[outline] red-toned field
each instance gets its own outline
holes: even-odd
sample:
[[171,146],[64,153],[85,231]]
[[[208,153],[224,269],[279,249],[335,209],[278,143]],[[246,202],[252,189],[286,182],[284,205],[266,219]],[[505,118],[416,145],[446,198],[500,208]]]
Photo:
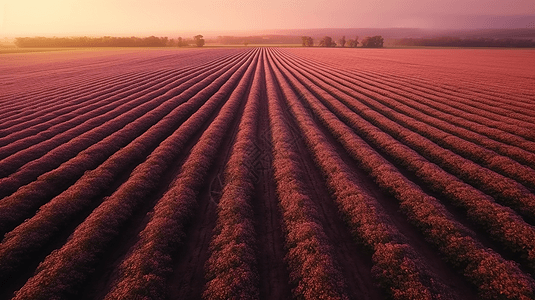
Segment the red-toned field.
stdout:
[[86,50],[0,55],[0,299],[497,299],[535,299],[535,50],[416,49],[336,49],[244,48],[240,49],[130,50]]

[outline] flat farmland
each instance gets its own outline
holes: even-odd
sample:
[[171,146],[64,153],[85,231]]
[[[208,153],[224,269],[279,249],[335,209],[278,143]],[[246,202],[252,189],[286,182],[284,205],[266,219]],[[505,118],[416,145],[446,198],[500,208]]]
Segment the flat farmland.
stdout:
[[0,299],[518,299],[535,299],[535,51],[483,49],[382,49],[264,48],[201,49],[144,49],[80,50],[1,54],[0,64]]

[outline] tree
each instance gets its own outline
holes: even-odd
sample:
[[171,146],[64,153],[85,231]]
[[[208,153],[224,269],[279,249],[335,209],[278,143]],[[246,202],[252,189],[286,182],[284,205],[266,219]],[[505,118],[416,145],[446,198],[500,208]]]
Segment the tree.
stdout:
[[180,47],[187,46],[187,43],[184,41],[182,37],[178,37],[177,42],[177,46]]
[[302,36],[302,46],[305,47],[313,47],[313,38],[309,36]]
[[346,40],[344,35],[339,41],[341,47],[344,47],[346,43]]
[[201,47],[204,46],[205,42],[205,40],[204,40],[202,35],[196,35],[194,38],[195,43],[197,47]]
[[375,36],[373,37],[367,37],[362,40],[362,47],[367,48],[382,48],[384,39],[383,40],[382,36]]
[[320,41],[319,46],[322,47],[336,47],[336,43],[333,41],[331,37],[327,36],[326,36]]
[[351,48],[356,48],[358,45],[359,44],[358,39],[359,38],[357,35],[355,39],[349,39],[348,42],[348,47]]
[[308,47],[312,47],[314,46],[314,42],[312,37],[309,36],[307,39],[307,45]]

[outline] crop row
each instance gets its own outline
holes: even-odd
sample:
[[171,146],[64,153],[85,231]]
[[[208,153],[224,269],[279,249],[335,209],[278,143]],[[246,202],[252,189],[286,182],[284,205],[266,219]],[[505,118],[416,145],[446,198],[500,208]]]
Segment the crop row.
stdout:
[[[524,115],[523,119],[529,121],[525,116],[534,116],[532,111],[527,110],[530,106],[529,98],[519,93],[526,92],[526,88],[532,88],[528,84],[519,89],[513,85],[515,78],[506,83],[499,86],[499,94],[495,86],[488,88],[490,82],[486,82],[482,85],[480,81],[472,87],[468,87],[464,84],[471,80],[478,81],[476,79],[465,76],[460,80],[452,84],[453,78],[458,78],[460,74],[444,75],[440,75],[445,70],[441,69],[431,69],[426,65],[419,68],[412,68],[412,70],[405,65],[401,66],[396,66],[389,61],[379,61],[371,63],[371,60],[367,60],[363,67],[355,69],[345,70],[345,74],[354,76],[361,78],[371,77],[373,82],[392,83],[401,85],[398,89],[422,90],[430,93],[423,95],[428,97],[437,93],[442,98],[448,98],[451,96],[477,100],[472,102],[473,105],[480,105],[477,103],[486,102],[492,106],[506,107],[510,110],[515,111],[521,115]],[[345,69],[344,66],[353,64],[354,62],[350,60],[343,60],[333,56],[327,56],[326,53],[317,53],[313,54],[307,53],[306,57],[307,63],[313,62],[310,58],[315,57],[315,63],[320,63],[324,66],[331,66],[335,63]],[[416,71],[417,76],[412,76],[409,71]],[[403,70],[404,74],[400,76],[400,70]],[[527,81],[525,75],[522,81]],[[434,77],[439,75],[441,79]],[[347,56],[341,56],[347,59]]]
[[[388,91],[396,93],[404,93],[409,92],[411,95],[425,98],[434,101],[430,103],[445,103],[458,108],[462,111],[471,112],[473,117],[484,117],[493,120],[514,124],[516,123],[533,127],[531,120],[533,116],[530,110],[525,110],[530,107],[528,103],[511,100],[510,105],[502,98],[497,97],[491,101],[486,99],[477,93],[472,93],[465,91],[461,92],[457,90],[446,90],[438,88],[436,84],[429,84],[429,82],[419,82],[413,78],[409,79],[402,77],[385,76],[385,73],[371,72],[353,71],[343,73],[347,76],[350,76],[361,83],[376,87],[381,91]],[[326,69],[327,64],[315,63],[310,63],[318,66],[318,69]]]
[[499,98],[488,100],[476,93],[463,92],[450,90],[448,91],[437,90],[431,85],[425,83],[420,85],[416,84],[407,85],[408,81],[405,81],[401,78],[395,81],[390,81],[380,78],[378,74],[373,75],[359,74],[359,78],[366,78],[368,83],[373,83],[377,86],[393,92],[402,91],[412,93],[419,96],[429,98],[441,102],[441,99],[447,99],[446,103],[454,105],[456,101],[465,104],[458,107],[464,109],[466,107],[468,111],[474,112],[493,120],[511,124],[525,125],[533,127],[529,119],[533,117],[531,112],[527,110],[530,107],[528,103],[511,100],[510,103]]
[[[82,102],[79,104],[98,111],[99,115],[109,111],[113,108],[118,107],[134,99],[150,92],[156,92],[164,87],[172,87],[176,86],[176,78],[179,73],[181,77],[185,77],[189,75],[202,73],[204,68],[214,65],[217,61],[205,65],[201,67],[189,70],[182,70],[182,72],[174,72],[169,74],[163,73],[157,76],[149,74],[144,74],[144,78],[145,82],[143,84],[133,82],[134,86],[127,87],[119,93],[111,94],[106,94],[98,96],[94,94],[84,97],[78,96],[74,98]],[[9,147],[3,147],[0,151],[2,158],[25,146],[53,137],[57,132],[62,132],[75,126],[83,121],[90,119],[90,117],[81,115],[80,110],[71,112],[77,116],[72,122],[77,122],[72,124],[65,122],[60,122],[65,116],[45,122],[33,128],[22,127],[20,128],[9,128],[11,134],[1,139],[2,143],[9,143],[15,138],[17,138],[16,143],[9,144]],[[75,106],[68,102],[60,101],[52,104],[52,116],[59,114],[62,107],[68,107]],[[88,100],[94,98],[99,101],[94,108]],[[24,126],[20,118],[14,121],[20,126]],[[28,140],[22,139],[21,136],[30,136]],[[41,116],[44,112],[41,107],[39,110]],[[91,111],[91,115],[95,115],[95,111]],[[55,127],[50,127],[55,124],[59,125]],[[36,116],[30,115],[35,120]]]
[[[153,91],[165,85],[161,84],[159,78],[155,78],[154,84],[147,83],[143,87],[132,89],[114,96],[102,99],[95,103],[87,103],[92,101],[86,101],[87,107],[82,108],[68,113],[62,112],[60,106],[64,106],[69,107],[69,103],[58,105],[52,108],[62,115],[54,118],[55,112],[46,117],[53,118],[49,121],[42,120],[41,118],[33,118],[41,123],[35,126],[33,126],[22,123],[18,126],[14,126],[8,129],[10,133],[0,139],[3,146],[0,150],[2,159],[28,147],[28,145],[34,145],[51,138],[58,134],[65,132],[98,116],[102,115],[135,99],[135,97],[127,97],[131,95],[146,93],[144,89],[152,87],[149,91]],[[167,75],[167,81],[172,83],[173,77]]]
[[[83,117],[83,115],[94,110],[100,109],[101,114],[107,111],[104,106],[114,107],[118,106],[122,103],[117,100],[129,94],[123,92],[132,90],[132,86],[124,86],[123,88],[111,93],[105,93],[101,95],[91,94],[85,97],[74,97],[78,103],[73,103],[70,101],[63,101],[59,100],[48,108],[44,107],[34,114],[29,114],[27,120],[21,117],[15,119],[11,122],[7,122],[3,124],[5,136],[0,139],[0,145],[7,145],[38,133],[51,127],[58,124],[71,127],[65,127],[66,129],[73,127],[66,122],[78,116],[79,124],[92,117]],[[144,77],[142,80],[134,81],[136,87],[133,92],[137,92],[149,87],[150,78]],[[156,84],[166,78],[171,78],[174,74],[162,74],[153,78]],[[2,154],[4,157],[11,154],[5,153],[2,149]]]
[[[487,151],[483,151],[474,149],[467,144],[461,146],[457,137],[489,149],[503,155],[508,156],[521,163],[535,169],[535,154],[521,149],[515,146],[502,143],[465,129],[461,128],[442,120],[429,116],[415,109],[411,108],[380,95],[370,95],[374,98],[367,97],[362,94],[362,89],[355,88],[344,75],[339,73],[335,74],[331,72],[323,72],[323,78],[327,83],[335,85],[340,89],[349,95],[356,98],[377,110],[377,109],[385,106],[399,112],[402,119],[399,122],[405,125],[408,117],[412,117],[429,125],[418,128],[418,130],[411,128],[422,134],[426,130],[425,136],[430,138],[428,133],[434,127],[454,135],[450,136],[439,133],[437,137],[433,141],[442,146],[465,153],[475,153],[464,157],[480,162],[484,161],[488,163],[485,166],[510,177],[530,186],[533,179],[522,172],[529,169],[521,167],[522,171],[518,170],[518,165],[502,157],[497,157]],[[337,76],[345,79],[336,80]],[[389,113],[390,118],[394,113]]]
[[[200,100],[214,94],[204,105],[151,153],[147,159],[134,170],[126,182],[97,208],[78,226],[65,245],[51,253],[39,266],[36,272],[16,294],[15,299],[50,299],[72,295],[74,292],[93,270],[95,265],[106,250],[106,246],[120,233],[121,227],[132,215],[135,210],[155,189],[164,173],[183,150],[187,142],[205,123],[210,116],[221,104],[239,81],[252,59],[248,54],[248,62],[234,65],[226,74],[232,74],[230,78],[222,76],[216,79],[213,86],[208,86],[214,91],[221,87],[215,95],[212,91],[205,91],[198,94]],[[150,264],[152,257],[143,262]],[[160,232],[156,232],[162,237]]]
[[401,243],[400,234],[385,219],[378,205],[365,190],[359,189],[352,177],[351,173],[347,168],[313,121],[304,108],[300,105],[299,100],[279,70],[275,70],[278,80],[274,86],[279,85],[291,111],[297,122],[318,165],[326,177],[328,186],[333,193],[338,206],[348,225],[361,242],[373,253],[374,274],[395,299],[408,299],[416,297],[422,299],[432,299],[432,291],[421,282],[420,273],[421,266],[417,265],[410,257],[414,251],[406,244]]
[[[7,89],[5,94],[0,95],[0,99],[11,107],[24,107],[28,109],[32,107],[39,108],[39,101],[46,102],[55,97],[61,97],[66,94],[76,95],[75,91],[81,93],[93,92],[92,90],[104,87],[106,82],[112,82],[116,79],[124,78],[138,74],[147,73],[147,70],[174,70],[196,65],[200,65],[206,62],[239,52],[233,49],[222,49],[209,52],[200,53],[199,51],[182,51],[164,56],[160,53],[108,53],[105,57],[99,58],[92,55],[88,57],[77,57],[76,53],[63,54],[61,60],[57,61],[43,62],[37,57],[26,57],[18,61],[3,61],[0,74],[9,74],[6,79],[16,78],[29,84],[13,84],[14,89]],[[38,100],[37,102],[13,101],[22,99]]]
[[[163,72],[151,72],[148,74],[137,74],[134,76],[126,76],[119,79],[112,80],[108,83],[100,83],[100,87],[89,89],[75,89],[71,92],[65,92],[56,96],[50,96],[43,99],[39,106],[34,108],[28,107],[10,107],[8,111],[15,112],[19,109],[26,114],[23,116],[14,115],[10,118],[6,117],[1,125],[2,135],[8,135],[33,126],[45,127],[45,122],[60,116],[64,118],[66,113],[97,103],[109,94],[113,95],[132,87],[129,83],[137,85],[151,77],[157,78],[165,75],[169,76],[169,72]],[[38,98],[31,98],[22,100],[21,102],[35,103],[42,100]]]
[[[336,112],[349,125],[370,142],[393,158],[396,162],[410,171],[429,187],[449,199],[455,204],[465,209],[468,216],[488,232],[490,236],[501,243],[507,248],[512,248],[514,252],[518,252],[521,258],[528,261],[533,268],[535,260],[534,253],[535,230],[527,224],[512,211],[495,203],[490,197],[426,160],[413,150],[402,144],[350,111],[345,106],[337,105],[336,100],[323,102]],[[528,192],[517,189],[517,193],[512,194],[519,198],[509,197],[506,201],[510,202],[522,212],[532,218],[533,210],[530,206],[532,202],[532,195]],[[465,163],[461,165],[473,172],[474,164]],[[484,178],[485,174],[474,172],[473,177],[480,176]],[[501,186],[505,192],[509,192],[506,183]],[[492,188],[493,179],[485,187]]]
[[[106,89],[105,82],[116,83],[131,79],[139,78],[142,74],[127,73],[112,79],[103,77],[97,78],[89,76],[84,80],[79,80],[70,84],[66,84],[63,82],[54,88],[54,86],[38,85],[42,90],[35,91],[31,94],[25,90],[9,93],[3,95],[6,107],[10,109],[3,112],[5,114],[18,114],[22,113],[22,109],[30,110],[34,113],[33,109],[39,107],[35,101],[41,101],[46,107],[55,102],[52,100],[64,99],[67,101],[74,101],[66,96],[74,96],[78,93],[86,94],[94,92],[95,89]],[[8,102],[7,100],[13,100],[17,98],[17,95],[21,101],[14,102],[12,101]]]
[[[142,116],[137,120],[129,124],[125,122],[118,125],[128,125],[115,132],[113,130],[120,129],[116,126],[109,128],[106,133],[110,134],[101,141],[97,142],[81,153],[58,168],[42,175],[34,182],[27,174],[35,170],[31,168],[28,171],[24,168],[8,178],[1,181],[1,183],[12,183],[18,179],[21,186],[25,180],[32,182],[26,185],[10,196],[5,198],[0,202],[2,218],[1,232],[6,232],[12,224],[16,224],[30,213],[46,202],[76,180],[88,169],[95,168],[112,154],[149,128],[164,116],[208,85],[232,65],[228,66],[205,78],[201,73],[195,80],[199,83],[192,82],[191,89],[186,85],[181,89],[182,93],[175,91],[178,96],[173,98],[161,97],[164,104],[155,110]],[[44,157],[31,163],[32,167],[39,163],[43,165],[47,163],[59,165],[57,153],[64,154],[70,145],[70,143],[58,148]],[[86,135],[74,139],[74,141],[81,140],[87,143],[100,140],[96,138],[88,139]],[[218,86],[211,86],[212,90]],[[152,99],[155,103],[157,98]]]
[[[28,99],[29,103],[39,103],[39,105],[33,114],[28,113],[29,107],[24,107],[25,117],[18,117],[10,122],[6,123],[5,117],[1,126],[2,130],[13,124],[20,126],[25,126],[24,122],[28,121],[43,126],[41,123],[47,120],[45,114],[49,114],[49,117],[54,117],[64,113],[73,110],[79,106],[84,108],[96,100],[109,99],[116,100],[121,98],[111,96],[130,90],[130,94],[137,91],[151,87],[150,82],[154,85],[166,78],[180,76],[184,76],[193,71],[200,71],[210,65],[227,60],[234,55],[226,55],[212,61],[204,62],[194,66],[171,70],[163,70],[148,72],[133,73],[133,75],[125,76],[104,80],[98,84],[92,83],[91,86],[76,86],[76,88],[70,88],[66,91],[60,90],[51,95],[46,95],[39,97],[33,97]],[[120,97],[128,96],[128,94],[121,93]],[[11,108],[7,111],[16,111],[16,108]],[[13,127],[8,131],[12,132],[16,131]],[[64,112],[57,108],[64,108]],[[17,103],[21,103],[20,99]]]
[[205,299],[257,299],[259,295],[258,285],[259,279],[256,263],[256,248],[257,244],[252,207],[252,203],[255,190],[255,181],[254,177],[257,139],[256,135],[258,126],[259,108],[262,94],[262,60],[260,56],[256,67],[254,76],[243,114],[229,160],[225,167],[223,192],[217,206],[217,220],[210,245],[211,254],[206,264],[206,277],[207,281],[203,295]]
[[270,72],[270,64],[266,63],[266,78],[269,115],[273,149],[273,161],[274,177],[277,187],[277,191],[282,217],[287,249],[286,259],[290,272],[290,277],[294,285],[294,297],[305,299],[347,299],[346,284],[339,270],[338,263],[332,256],[332,247],[325,233],[314,204],[307,194],[306,186],[302,181],[302,168],[298,162],[298,153],[283,117],[285,115],[279,101],[275,83]]
[[[77,117],[67,122],[60,122],[62,118],[58,118],[42,124],[34,128],[19,131],[0,139],[4,143],[9,142],[16,138],[16,142],[11,143],[7,146],[0,148],[1,159],[19,150],[44,140],[49,139],[57,134],[72,128],[79,124],[89,120],[93,117],[100,115],[131,101],[148,93],[157,91],[163,88],[175,87],[185,80],[176,82],[176,78],[178,74],[184,79],[192,78],[195,75],[201,74],[205,71],[204,68],[216,66],[218,62],[224,63],[228,58],[225,60],[219,60],[191,70],[182,70],[182,72],[163,75],[158,77],[146,78],[147,82],[140,84],[133,88],[131,87],[122,92],[115,95],[106,95],[96,98],[103,101],[98,102],[95,107],[86,102],[88,107],[83,110],[88,109],[89,114],[83,116],[79,110],[70,113]],[[56,110],[64,104],[55,106]],[[29,136],[24,140],[22,136]],[[71,104],[65,104],[67,107]]]
[[[47,154],[28,163],[8,177],[0,180],[0,195],[5,196],[10,194],[24,184],[31,182],[40,175],[59,166],[59,165],[77,155],[86,161],[90,159],[94,162],[90,165],[83,165],[84,170],[78,169],[81,173],[92,166],[96,166],[110,155],[131,141],[137,135],[124,134],[125,130],[124,126],[134,121],[138,123],[138,128],[149,127],[155,122],[148,122],[150,115],[144,118],[140,118],[146,113],[154,109],[157,115],[163,116],[182,103],[197,91],[209,85],[217,75],[222,74],[224,70],[218,70],[207,79],[204,73],[195,73],[171,83],[167,92],[159,90],[147,94],[137,95],[130,103],[111,112],[118,117],[96,128],[92,127],[100,123],[94,124],[94,120],[103,118],[106,114],[93,119],[84,124],[57,136],[45,142],[32,146],[1,161],[0,166],[4,167],[4,172],[8,172],[43,153]],[[69,176],[64,179],[63,185],[76,178]],[[48,180],[58,178],[57,173],[48,176]],[[61,145],[46,153],[45,151],[56,145]],[[89,130],[81,135],[75,135],[84,130]],[[70,141],[65,144],[59,144],[65,139]],[[31,187],[30,192],[35,194],[35,188]],[[20,189],[17,193],[24,193]],[[190,91],[183,93],[191,87]],[[46,177],[40,181],[46,181]],[[14,193],[11,197],[17,197]]]
[[[290,297],[301,299],[391,298],[396,299],[535,299],[535,158],[533,134],[526,105],[533,104],[527,79],[511,79],[489,74],[490,85],[473,85],[489,69],[486,65],[461,75],[441,61],[435,64],[445,68],[424,76],[430,69],[411,57],[401,66],[405,53],[344,49],[245,49],[169,50],[83,53],[79,59],[8,62],[0,67],[7,93],[0,96],[0,140],[0,277],[0,298],[12,296],[16,299],[165,299],[172,297],[215,299]],[[474,75],[453,89],[447,77],[462,78]],[[510,81],[521,90],[516,96],[511,86],[499,91],[495,87]],[[423,63],[440,52],[421,51]],[[221,179],[215,187],[211,178]]]
[[[496,204],[490,197],[439,168],[426,160],[414,151],[380,130],[349,110],[335,99],[330,99],[325,91],[319,99],[323,99],[323,103],[341,117],[345,122],[379,149],[389,155],[398,163],[410,171],[431,188],[451,200],[455,204],[465,209],[469,218],[487,230],[488,234],[507,248],[519,254],[522,260],[528,261],[532,269],[535,261],[535,230],[509,209]],[[524,203],[518,205],[529,206],[529,199]]]
[[[357,73],[373,73],[383,77],[408,79],[410,83],[414,82],[451,91],[463,90],[479,97],[492,98],[499,102],[505,95],[508,101],[513,100],[522,103],[529,103],[529,95],[534,96],[535,92],[529,76],[526,74],[533,74],[528,62],[531,55],[528,49],[517,56],[511,53],[506,54],[507,57],[500,66],[489,72],[482,71],[489,60],[494,64],[502,58],[503,52],[488,52],[481,55],[485,51],[453,51],[448,53],[444,51],[439,54],[422,56],[422,53],[417,50],[408,51],[404,50],[393,50],[387,57],[368,52],[362,53],[355,52],[337,56],[330,55],[329,51],[307,53],[307,59],[315,59],[344,68],[348,65],[355,65],[355,61],[359,61],[359,68],[350,71]],[[513,63],[516,69],[510,68]],[[409,60],[413,64],[408,64]]]
[[[4,119],[1,126],[5,128],[6,121],[12,121],[20,115],[24,115],[21,119],[24,121],[31,120],[31,117],[37,115],[41,112],[50,112],[50,108],[61,102],[76,104],[80,103],[77,98],[93,94],[99,94],[106,91],[111,91],[118,90],[118,85],[127,84],[130,80],[134,81],[147,75],[152,75],[161,74],[162,70],[154,70],[150,72],[127,72],[113,78],[106,76],[100,76],[96,78],[94,74],[85,74],[86,80],[68,83],[64,80],[60,82],[57,87],[46,85],[44,81],[35,84],[26,88],[39,87],[43,89],[33,92],[19,91],[9,94],[11,100],[18,98],[18,101],[14,101],[7,103],[9,110],[3,113],[8,113],[12,117]],[[121,71],[116,69],[115,71]]]
[[[415,108],[430,115],[440,116],[447,115],[446,121],[451,122],[458,125],[495,138],[515,144],[523,140],[517,137],[533,140],[534,138],[532,131],[522,128],[526,126],[531,128],[533,125],[525,121],[515,121],[514,124],[488,119],[484,114],[465,107],[460,109],[454,106],[458,106],[454,100],[445,101],[444,103],[413,94],[409,94],[411,102],[407,101],[402,103],[408,103]],[[380,88],[373,87],[368,84],[355,82],[356,84],[369,90],[377,92],[384,95],[392,95],[392,93]],[[395,91],[399,94],[403,94],[399,91]]]
[[194,212],[198,195],[210,167],[217,155],[223,139],[227,133],[234,118],[238,115],[243,103],[258,60],[258,55],[255,55],[254,60],[240,66],[240,72],[236,72],[231,79],[238,86],[233,90],[227,90],[222,95],[231,95],[216,117],[192,149],[187,159],[182,165],[178,176],[172,185],[155,206],[153,212],[147,225],[139,235],[139,240],[119,266],[118,279],[105,299],[133,299],[145,297],[152,299],[164,299],[166,280],[172,270],[168,267],[172,261],[172,255],[181,244],[184,236],[184,228]]
[[[230,76],[235,68],[227,71],[220,79],[191,98],[183,105],[178,107],[149,129],[125,147],[118,151],[95,169],[87,172],[73,185],[42,207],[35,216],[20,225],[6,235],[0,246],[0,258],[1,274],[7,276],[27,257],[33,252],[41,248],[59,231],[63,224],[66,224],[78,214],[88,208],[125,170],[128,166],[141,160],[163,140],[171,134],[180,124],[185,124],[176,131],[175,135],[182,138],[182,144],[196,132],[208,118],[219,102],[212,100],[195,112]],[[194,111],[195,113],[189,118],[193,120],[184,122]],[[160,150],[159,155],[163,155],[166,151]],[[221,98],[221,91],[217,97]],[[192,93],[184,96],[192,96]]]
[[[339,140],[356,161],[373,177],[378,185],[390,193],[399,200],[402,208],[406,215],[455,267],[460,268],[467,279],[478,287],[481,296],[493,298],[505,297],[509,299],[528,299],[533,296],[533,281],[519,270],[517,266],[510,262],[506,261],[493,251],[486,249],[465,232],[462,225],[455,221],[438,200],[426,194],[416,185],[403,176],[397,169],[380,155],[331,112],[313,95],[295,81],[288,79],[294,88],[302,93],[301,99],[307,103],[315,114],[328,129],[335,138]],[[481,207],[479,213],[485,211],[485,216],[493,221],[508,224],[512,222],[523,229],[529,229],[518,218],[510,214],[504,215],[504,210],[499,214],[492,210],[495,206],[484,205],[489,202],[483,198],[476,202],[480,206],[471,208],[475,210]],[[386,137],[385,133],[375,132],[366,133],[363,129],[357,129],[359,133],[368,138],[376,137],[377,141],[383,141]],[[525,236],[522,231],[514,234],[513,238],[521,239],[520,246],[513,240],[514,247],[521,250],[524,243],[529,243],[529,236]],[[392,146],[392,142],[388,143],[384,142],[381,148],[394,151],[400,148],[402,153],[405,148]],[[404,158],[407,162],[425,164],[422,160]],[[441,180],[434,174],[426,174],[425,178]],[[501,225],[494,225],[494,235]],[[467,252],[461,250],[463,246],[472,250]],[[507,239],[511,237],[504,234],[500,237]],[[506,225],[505,229],[515,227]],[[300,115],[294,112],[295,117]],[[283,72],[289,77],[289,73]]]
[[[352,89],[366,98],[371,98],[405,114],[409,111],[409,115],[417,115],[426,120],[422,121],[434,120],[428,124],[434,125],[436,121],[440,122],[443,127],[466,129],[483,135],[471,139],[476,143],[481,143],[477,140],[483,138],[489,139],[484,135],[486,135],[503,143],[513,145],[527,150],[533,152],[533,142],[521,138],[515,135],[522,135],[533,140],[533,130],[528,129],[533,126],[532,122],[526,122],[516,121],[516,126],[509,126],[509,132],[502,132],[503,128],[508,129],[508,124],[494,122],[497,128],[487,128],[488,123],[484,126],[478,123],[467,120],[471,117],[479,117],[473,113],[466,116],[459,117],[451,114],[448,110],[441,111],[423,104],[432,100],[419,96],[414,93],[402,92],[402,89],[390,89],[381,84],[385,80],[376,78],[372,81],[369,80],[363,81],[362,76],[348,76],[348,74],[329,70],[323,67],[312,64],[315,68],[306,68],[316,70],[319,72],[328,73],[331,80]],[[443,104],[443,98],[437,98],[432,102],[443,107],[456,101],[449,101]],[[390,99],[396,99],[397,101],[393,103]]]
[[[415,109],[401,103],[404,99],[395,94],[385,92],[391,97],[389,97],[364,89],[352,83],[352,78],[341,72],[317,67],[319,68],[303,68],[298,71],[303,73],[320,74],[322,80],[328,85],[332,85],[332,89],[335,87],[348,95],[357,99],[364,104],[384,114],[390,118],[431,139],[436,143],[447,148],[458,150],[467,154],[469,159],[476,160],[480,163],[485,161],[488,167],[496,167],[499,169],[510,169],[498,166],[493,166],[492,160],[505,161],[501,158],[496,158],[494,154],[481,148],[473,149],[477,144],[501,154],[512,158],[528,166],[535,167],[535,154],[522,150],[515,146],[504,144],[481,135],[459,127],[437,118],[425,114]],[[515,172],[514,176],[521,177],[524,170],[521,172],[514,170],[501,170],[507,172]],[[467,140],[460,146],[457,144],[462,141],[458,137]],[[433,126],[445,132],[445,133],[435,130]],[[513,168],[519,168],[519,164],[515,164]],[[509,166],[511,162],[504,161]],[[450,132],[453,136],[445,135]],[[412,117],[416,121],[409,121]],[[298,58],[291,61],[300,61]],[[368,96],[362,94],[367,92]],[[455,138],[455,141],[448,141]],[[308,65],[317,66],[310,63]],[[394,99],[399,101],[391,101]],[[465,142],[472,142],[468,144]]]
[[[406,119],[398,118],[398,114],[386,114],[394,117],[391,120],[363,105],[361,101],[357,101],[352,97],[343,93],[344,88],[326,79],[322,83],[317,74],[313,77],[305,75],[299,78],[317,94],[325,91],[330,94],[324,96],[329,99],[326,103],[333,103],[340,100],[360,116],[355,116],[347,110],[343,114],[343,118],[355,122],[361,117],[399,140],[439,166],[483,191],[488,193],[498,200],[517,209],[531,220],[535,220],[535,196],[528,191],[525,187],[515,181],[493,172],[471,161],[457,155],[418,135],[419,131],[428,129],[428,126],[413,126],[412,131],[401,126]],[[498,161],[496,169],[503,169],[515,179],[525,183],[530,187],[535,187],[535,171],[505,158],[493,156],[487,159],[493,161]],[[459,140],[459,145],[471,149],[468,145],[463,145],[463,140]],[[305,72],[293,71],[301,75]],[[296,69],[289,69],[291,72]]]

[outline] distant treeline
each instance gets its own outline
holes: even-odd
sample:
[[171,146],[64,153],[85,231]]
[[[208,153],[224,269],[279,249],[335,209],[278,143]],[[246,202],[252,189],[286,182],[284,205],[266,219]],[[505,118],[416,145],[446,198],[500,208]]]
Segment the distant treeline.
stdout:
[[184,39],[180,38],[176,39],[170,39],[167,37],[158,37],[152,36],[143,38],[135,37],[114,37],[106,36],[104,37],[54,37],[50,38],[46,37],[24,37],[15,39],[15,45],[19,47],[37,47],[41,48],[56,47],[160,47],[187,46],[191,44],[196,44],[196,40],[192,39]]
[[[360,43],[359,41],[359,36],[357,36],[353,39],[346,40],[345,36],[338,40],[338,44],[329,36],[324,36],[319,42],[318,47],[340,47],[357,48],[359,44],[361,44],[361,48],[382,48],[384,43],[384,38],[379,35],[377,36],[369,37],[365,37]],[[314,39],[310,36],[302,36],[302,47],[314,47]]]
[[505,47],[526,48],[535,47],[535,41],[527,39],[519,39],[505,38],[501,39],[483,38],[469,38],[445,37],[438,37],[434,38],[406,38],[395,40],[393,44],[400,46],[426,46],[449,47]]
[[232,45],[255,44],[301,44],[301,38],[297,36],[277,35],[260,35],[258,36],[247,36],[243,37],[235,36],[220,36],[210,41],[217,43],[225,45]]

